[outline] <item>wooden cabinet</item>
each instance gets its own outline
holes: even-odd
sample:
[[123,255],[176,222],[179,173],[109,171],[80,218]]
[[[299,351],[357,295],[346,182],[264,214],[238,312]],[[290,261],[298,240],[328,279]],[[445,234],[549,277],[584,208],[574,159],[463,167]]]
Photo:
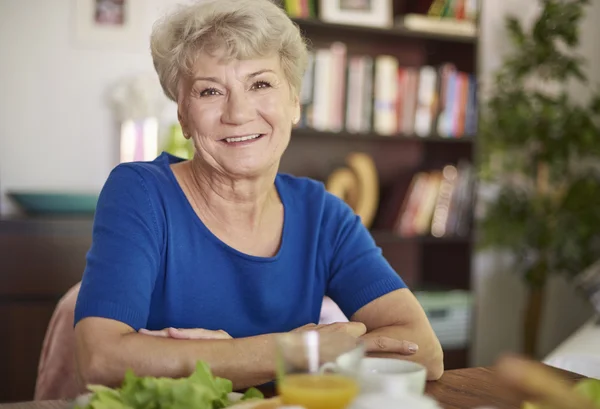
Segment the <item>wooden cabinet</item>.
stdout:
[[20,401],[33,399],[38,364],[43,341],[49,321],[57,302],[71,286],[80,281],[85,265],[85,256],[91,243],[92,219],[51,220],[45,219],[14,219],[12,220],[0,220],[0,327],[2,331],[0,338],[0,402]]

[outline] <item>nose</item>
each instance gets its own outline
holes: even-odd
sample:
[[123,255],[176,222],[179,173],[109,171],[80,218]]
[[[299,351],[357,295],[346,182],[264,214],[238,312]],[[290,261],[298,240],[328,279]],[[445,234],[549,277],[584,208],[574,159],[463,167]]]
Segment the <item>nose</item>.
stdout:
[[248,122],[255,118],[256,108],[252,100],[243,92],[231,92],[228,97],[222,117],[222,121],[225,123],[235,125],[240,125]]

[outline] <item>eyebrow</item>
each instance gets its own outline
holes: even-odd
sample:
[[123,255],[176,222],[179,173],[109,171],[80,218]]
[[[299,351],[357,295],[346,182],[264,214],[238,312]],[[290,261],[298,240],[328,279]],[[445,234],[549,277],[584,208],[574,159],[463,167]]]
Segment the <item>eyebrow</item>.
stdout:
[[[246,76],[246,80],[251,79],[264,73],[275,73],[273,70],[269,69],[263,69],[258,71],[251,73]],[[206,81],[219,83],[221,82],[218,78],[214,77],[194,77],[192,82],[201,81]]]
[[257,71],[248,75],[246,78],[246,79],[250,79],[255,77],[264,73],[270,72],[271,73],[275,73],[273,70],[269,69],[263,69],[258,71]]

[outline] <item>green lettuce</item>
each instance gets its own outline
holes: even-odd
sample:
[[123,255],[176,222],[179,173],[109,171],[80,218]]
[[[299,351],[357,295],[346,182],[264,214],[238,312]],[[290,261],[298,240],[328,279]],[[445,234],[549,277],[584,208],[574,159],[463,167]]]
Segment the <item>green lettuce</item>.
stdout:
[[587,379],[583,379],[577,382],[574,388],[576,392],[586,397],[591,401],[600,409],[600,380],[591,378]]
[[[214,376],[206,363],[198,362],[194,373],[188,377],[178,379],[159,377],[138,377],[129,369],[120,388],[114,389],[99,385],[91,385],[87,387],[92,393],[89,401],[84,407],[79,406],[78,409],[196,409],[221,409],[233,404],[228,395],[232,390],[232,384],[230,380]],[[262,399],[263,395],[260,391],[254,388],[249,388],[241,399]]]
[[[600,409],[600,380],[591,378],[588,378],[577,381],[574,387],[574,391],[579,394],[588,398],[594,405]],[[531,402],[524,402],[521,409],[551,409],[550,407]]]

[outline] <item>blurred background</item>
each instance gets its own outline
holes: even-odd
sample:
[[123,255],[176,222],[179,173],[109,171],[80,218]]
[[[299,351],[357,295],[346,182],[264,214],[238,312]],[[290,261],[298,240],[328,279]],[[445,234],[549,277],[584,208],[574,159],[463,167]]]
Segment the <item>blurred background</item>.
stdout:
[[[394,268],[417,294],[444,346],[447,369],[491,365],[500,354],[513,350],[600,378],[600,348],[588,339],[600,339],[593,301],[598,287],[594,256],[600,248],[597,183],[600,102],[597,92],[600,81],[600,2],[512,0],[287,0],[279,2],[311,41],[311,56],[302,91],[303,115],[282,162],[281,171],[323,180],[331,192],[343,198],[356,210]],[[175,105],[164,97],[153,70],[148,39],[153,22],[180,0],[0,0],[0,328],[0,402],[32,399],[42,343],[58,300],[81,278],[90,241],[95,200],[111,169],[122,161],[151,160],[164,150],[186,158],[191,152],[177,125]],[[585,62],[569,57],[575,51]]]

